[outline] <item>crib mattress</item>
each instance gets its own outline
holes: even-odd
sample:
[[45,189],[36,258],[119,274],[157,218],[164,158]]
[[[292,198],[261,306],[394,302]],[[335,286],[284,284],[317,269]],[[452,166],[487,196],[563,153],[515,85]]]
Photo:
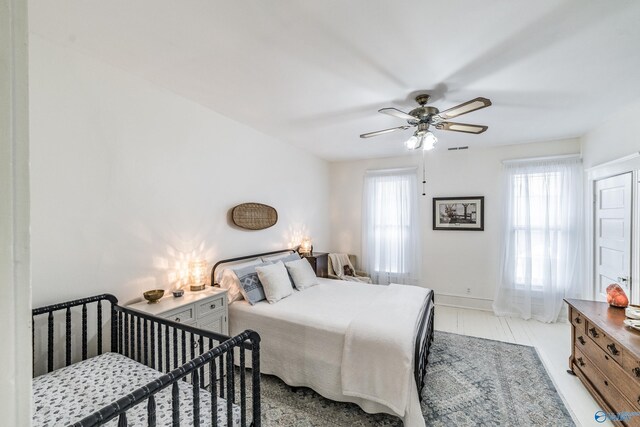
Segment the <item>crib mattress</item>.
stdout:
[[[32,383],[32,426],[59,426],[72,424],[161,376],[160,372],[117,353],[106,353],[35,378]],[[171,385],[155,395],[157,426],[172,426]],[[179,381],[180,419],[181,425],[193,425],[192,385],[184,381]],[[147,406],[145,401],[127,411],[128,426],[147,426]],[[205,390],[200,389],[200,425],[211,425],[211,394]],[[224,399],[218,398],[217,415],[218,426],[227,426],[226,402]],[[240,426],[240,407],[233,404],[233,426]],[[117,418],[105,425],[110,426],[117,426]]]

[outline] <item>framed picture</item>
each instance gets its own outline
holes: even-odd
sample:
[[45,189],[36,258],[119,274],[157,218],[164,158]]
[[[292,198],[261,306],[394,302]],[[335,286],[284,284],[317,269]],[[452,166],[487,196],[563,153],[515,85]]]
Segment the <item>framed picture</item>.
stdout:
[[469,197],[447,197],[433,198],[433,230],[453,230],[484,231],[484,196],[471,196]]

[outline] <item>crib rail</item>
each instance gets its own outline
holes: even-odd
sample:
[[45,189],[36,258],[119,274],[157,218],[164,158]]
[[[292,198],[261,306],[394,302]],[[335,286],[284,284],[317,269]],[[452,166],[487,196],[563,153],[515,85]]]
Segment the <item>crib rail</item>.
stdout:
[[[34,352],[33,360],[35,363],[35,352],[36,346],[34,341],[35,333],[35,320],[40,316],[47,315],[47,372],[54,370],[54,357],[56,340],[54,338],[55,327],[54,316],[56,312],[64,311],[65,319],[65,353],[64,366],[69,366],[72,362],[72,308],[82,306],[81,348],[82,352],[82,360],[86,360],[89,354],[88,341],[88,305],[96,304],[96,315],[97,335],[95,352],[102,355],[103,349],[103,333],[102,329],[103,319],[103,300],[109,304],[111,337],[117,336],[117,327],[115,311],[118,301],[116,297],[110,294],[104,294],[86,298],[50,305],[32,310],[32,348]],[[110,351],[117,352],[117,340],[111,339]],[[35,364],[31,367],[35,371]]]

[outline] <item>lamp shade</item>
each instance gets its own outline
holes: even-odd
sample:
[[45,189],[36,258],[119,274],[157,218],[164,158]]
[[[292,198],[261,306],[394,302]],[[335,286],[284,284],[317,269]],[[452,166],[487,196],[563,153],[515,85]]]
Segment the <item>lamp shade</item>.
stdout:
[[205,283],[206,268],[207,268],[205,260],[194,260],[189,262],[189,282],[191,290],[200,290],[204,289]]
[[309,254],[311,253],[312,243],[311,238],[307,237],[306,237],[302,239],[302,240],[299,247],[299,252],[305,254]]

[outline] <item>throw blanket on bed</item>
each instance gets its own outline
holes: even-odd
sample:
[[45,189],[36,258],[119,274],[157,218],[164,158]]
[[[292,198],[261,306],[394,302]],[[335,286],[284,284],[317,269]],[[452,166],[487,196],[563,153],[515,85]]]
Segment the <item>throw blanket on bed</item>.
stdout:
[[346,267],[355,272],[355,269],[350,260],[347,254],[339,253],[331,253],[327,256],[329,256],[331,260],[332,268],[334,270],[334,274],[341,280],[351,281],[365,283],[371,283],[371,278],[359,276],[354,273],[354,275],[346,275],[344,271]]
[[429,289],[407,285],[390,284],[388,288],[367,307],[357,314],[348,326],[345,336],[341,373],[343,393],[347,395],[369,399],[387,406],[403,419],[406,427],[425,426],[421,411],[414,376],[414,351],[416,331],[429,294]]

